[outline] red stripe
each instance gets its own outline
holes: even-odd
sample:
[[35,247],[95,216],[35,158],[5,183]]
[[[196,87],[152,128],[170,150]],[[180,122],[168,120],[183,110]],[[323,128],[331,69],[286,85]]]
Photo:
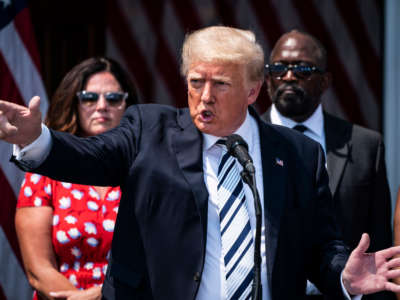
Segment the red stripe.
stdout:
[[127,67],[134,76],[145,102],[150,102],[154,96],[154,79],[146,62],[145,56],[143,54],[129,31],[129,27],[123,14],[116,0],[107,0],[108,22],[109,28],[118,47],[127,65]]
[[3,56],[1,52],[0,53],[0,72],[1,76],[0,93],[0,99],[6,99],[13,102],[21,105],[25,105],[25,104],[21,95],[18,88],[15,83],[12,75],[7,64],[6,63]]
[[381,57],[377,56],[372,46],[365,27],[360,16],[361,13],[355,1],[341,0],[335,2],[342,16],[347,29],[349,32],[357,50],[357,55],[361,61],[360,65],[370,87],[375,99],[374,100],[379,104],[381,103],[382,91],[382,62]]
[[308,32],[317,37],[328,50],[328,61],[329,65],[328,68],[332,71],[334,80],[333,80],[332,85],[338,97],[338,100],[349,120],[362,126],[366,126],[366,122],[364,117],[361,112],[360,107],[361,100],[356,92],[354,87],[350,84],[350,79],[348,74],[335,50],[336,49],[335,45],[336,41],[333,40],[331,36],[312,1],[308,1],[306,6],[304,2],[292,1],[302,19],[302,21],[305,25]]
[[182,24],[183,24],[184,30],[185,32],[189,32],[202,27],[200,20],[195,8],[193,7],[192,2],[188,1],[185,2],[185,5],[182,5],[181,1],[177,0],[174,0],[171,2],[176,12],[176,14],[179,18]]
[[16,205],[17,201],[13,191],[10,186],[1,168],[0,170],[0,179],[1,201],[0,220],[0,224],[12,248],[14,253],[20,262],[21,264],[22,260],[21,255],[19,251],[18,242],[15,229],[14,222],[15,213],[16,209]]
[[[270,1],[260,1],[252,0],[251,3],[253,7],[253,11],[254,11],[257,17],[258,21],[262,26],[264,32],[265,38],[272,47],[276,42],[284,31],[278,18],[278,14],[275,12],[275,8],[271,5]],[[266,58],[268,61],[269,54],[266,53]]]
[[219,17],[221,18],[223,25],[227,26],[236,27],[237,27],[237,23],[236,19],[233,14],[234,9],[232,9],[232,3],[229,1],[224,0],[214,1]]
[[29,8],[25,8],[19,13],[18,13],[14,19],[14,24],[17,31],[27,50],[31,57],[31,58],[37,69],[39,74],[41,69],[40,66],[40,58],[35,39],[35,36],[32,25],[29,10]]
[[160,76],[163,77],[166,84],[175,102],[177,107],[186,107],[187,105],[186,92],[185,94],[186,88],[185,83],[179,71],[179,66],[175,63],[176,59],[170,52],[167,42],[165,41],[164,34],[162,30],[163,26],[162,21],[163,20],[164,6],[166,2],[161,2],[155,7],[152,2],[147,0],[143,0],[141,3],[148,17],[147,18],[152,26],[153,31],[156,36],[157,45],[155,61],[159,71]]

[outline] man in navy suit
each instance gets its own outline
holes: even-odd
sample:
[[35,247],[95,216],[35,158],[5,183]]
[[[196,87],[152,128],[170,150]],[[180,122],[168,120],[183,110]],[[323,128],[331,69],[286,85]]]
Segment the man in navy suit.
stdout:
[[[330,85],[331,75],[326,69],[327,65],[327,56],[326,51],[322,45],[315,37],[303,32],[294,30],[285,34],[278,40],[271,53],[266,78],[269,93],[273,103],[272,107],[261,117],[267,122],[292,128],[301,125],[304,134],[320,143],[326,155],[329,178],[329,184],[333,197],[334,207],[342,233],[344,242],[352,249],[356,247],[362,234],[366,231],[371,237],[370,251],[377,251],[392,246],[391,215],[391,203],[384,156],[384,145],[380,134],[338,118],[322,110],[321,97],[323,93]],[[364,300],[382,300],[395,299],[394,295],[386,292],[363,297]],[[319,298],[312,295],[309,300]]]
[[[179,109],[157,105],[138,105],[128,109],[119,127],[99,136],[85,139],[49,130],[41,124],[37,97],[32,98],[29,109],[0,100],[0,138],[17,145],[13,159],[20,167],[58,179],[98,185],[121,185],[122,196],[115,230],[109,267],[103,287],[103,299],[167,299],[182,300],[239,299],[226,296],[231,288],[225,249],[221,241],[221,232],[218,189],[222,179],[218,177],[220,161],[225,152],[217,141],[234,133],[241,135],[248,145],[256,170],[256,180],[262,206],[261,259],[262,299],[301,299],[305,296],[306,279],[310,278],[321,290],[340,299],[386,289],[400,291],[400,287],[388,281],[400,274],[400,261],[391,257],[400,253],[400,246],[371,254],[366,253],[369,243],[368,235],[363,236],[358,246],[349,257],[347,247],[342,243],[333,212],[323,152],[318,144],[289,129],[265,124],[249,106],[255,102],[263,81],[264,55],[252,32],[221,26],[215,26],[196,31],[186,37],[182,52],[182,74],[186,77],[189,109]],[[255,217],[252,192],[245,185],[240,204],[247,209],[251,232],[255,232]],[[245,300],[250,298],[251,282],[233,284]],[[253,260],[246,260],[243,271],[254,265]],[[242,258],[247,248],[243,248],[234,259]],[[235,161],[231,167],[241,169],[240,165]],[[232,224],[236,219],[236,213],[232,211]]]

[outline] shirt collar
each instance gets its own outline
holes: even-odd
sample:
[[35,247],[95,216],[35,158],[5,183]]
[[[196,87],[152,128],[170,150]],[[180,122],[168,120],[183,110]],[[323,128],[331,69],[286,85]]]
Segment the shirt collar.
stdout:
[[[251,147],[253,140],[252,142],[251,125],[251,118],[249,112],[247,111],[245,120],[242,124],[234,133],[239,135],[245,140],[247,144]],[[219,137],[204,133],[202,133],[203,137],[203,151],[207,151],[208,150],[213,146],[214,146],[217,141],[223,137]]]
[[323,135],[324,121],[322,109],[322,105],[320,103],[317,108],[311,116],[305,121],[301,123],[296,122],[291,119],[287,118],[280,114],[275,105],[273,104],[271,108],[271,123],[273,124],[282,125],[286,127],[292,128],[298,124],[302,124],[306,126],[309,130],[313,132],[320,137],[324,136]]

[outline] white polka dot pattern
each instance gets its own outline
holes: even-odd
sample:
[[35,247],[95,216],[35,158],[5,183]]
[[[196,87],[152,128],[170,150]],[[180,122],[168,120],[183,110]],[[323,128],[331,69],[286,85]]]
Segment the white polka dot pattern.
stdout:
[[104,197],[100,197],[95,187],[56,181],[44,176],[26,173],[18,201],[18,207],[24,207],[47,206],[53,208],[52,225],[52,241],[59,266],[59,271],[79,289],[83,289],[102,284],[107,267],[108,261],[107,256],[110,251],[111,244],[121,193],[119,187],[111,187],[107,189]]

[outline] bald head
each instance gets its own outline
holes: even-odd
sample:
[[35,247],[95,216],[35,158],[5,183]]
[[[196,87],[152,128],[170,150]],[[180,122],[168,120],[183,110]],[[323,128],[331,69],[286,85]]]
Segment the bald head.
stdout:
[[284,116],[298,122],[303,122],[311,116],[321,103],[321,96],[325,90],[329,87],[331,79],[329,72],[326,72],[326,66],[327,62],[325,49],[317,39],[306,33],[297,30],[293,30],[281,36],[274,47],[271,53],[270,60],[271,70],[274,65],[276,72],[269,71],[266,76],[266,81],[270,97],[277,110]]
[[326,51],[322,44],[316,38],[309,34],[298,30],[293,30],[282,35],[275,45],[271,53],[270,58],[270,62],[276,61],[276,56],[281,56],[288,60],[296,60],[308,62],[314,64],[321,69],[324,70],[326,69],[327,60]]

